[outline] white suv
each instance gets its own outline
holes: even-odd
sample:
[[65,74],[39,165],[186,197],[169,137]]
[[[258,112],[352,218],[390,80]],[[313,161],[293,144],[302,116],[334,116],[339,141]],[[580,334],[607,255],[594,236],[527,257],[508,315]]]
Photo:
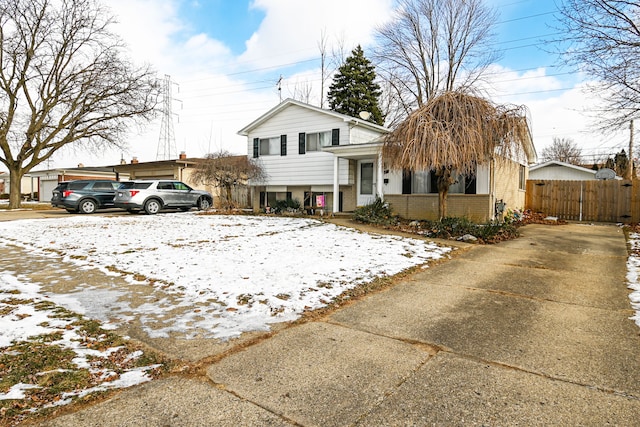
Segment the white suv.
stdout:
[[148,214],[157,214],[161,209],[168,208],[178,208],[185,211],[195,207],[201,210],[205,210],[211,207],[213,200],[211,194],[205,191],[192,189],[191,187],[181,181],[169,180],[135,180],[122,183],[116,192],[114,203],[115,207],[125,209],[130,212],[134,212],[143,210]]

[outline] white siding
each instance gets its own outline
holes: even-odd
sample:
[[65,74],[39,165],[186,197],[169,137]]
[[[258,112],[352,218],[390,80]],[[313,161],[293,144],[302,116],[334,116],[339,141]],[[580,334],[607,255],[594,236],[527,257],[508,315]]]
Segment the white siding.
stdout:
[[353,126],[351,129],[350,144],[359,144],[368,143],[380,136],[380,133],[374,130],[369,128],[365,128],[361,126]]
[[387,179],[390,181],[386,184],[383,184],[383,193],[386,194],[398,194],[396,195],[402,194],[402,171],[389,171],[389,173],[383,175],[383,179]]
[[[287,135],[287,153],[285,157],[279,154],[259,156],[259,159],[268,176],[265,185],[331,185],[333,181],[333,154],[319,151],[300,154],[298,145],[299,133],[308,133],[328,131],[335,129],[340,129],[340,145],[348,145],[351,138],[349,125],[340,118],[318,112],[294,105],[290,105],[258,126],[249,133],[247,141],[248,156],[253,157],[253,138],[271,138]],[[347,160],[339,159],[339,184],[349,184],[349,165]],[[368,142],[378,135],[359,131],[357,141]]]
[[535,180],[591,180],[595,179],[595,172],[577,170],[559,165],[550,165],[534,170],[530,170],[528,179]]

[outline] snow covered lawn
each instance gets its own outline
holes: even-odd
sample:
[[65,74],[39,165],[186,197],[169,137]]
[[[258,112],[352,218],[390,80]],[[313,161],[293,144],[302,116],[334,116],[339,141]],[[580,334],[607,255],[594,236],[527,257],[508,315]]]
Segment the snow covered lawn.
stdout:
[[[412,266],[425,264],[446,254],[451,249],[421,240],[384,235],[373,235],[311,219],[272,217],[203,215],[194,212],[164,214],[152,216],[140,215],[107,217],[99,216],[71,216],[57,220],[26,220],[0,223],[0,245],[18,245],[31,251],[76,264],[79,268],[96,267],[110,274],[124,274],[132,284],[148,280],[171,297],[171,304],[194,309],[164,320],[160,328],[157,321],[144,326],[151,337],[161,337],[176,333],[193,336],[228,339],[247,331],[267,330],[271,323],[295,320],[306,310],[322,307],[346,290],[380,276],[393,275]],[[48,297],[70,309],[103,321],[114,315],[115,304],[92,304],[89,310],[82,302],[92,298],[74,301],[72,293],[62,299],[54,294]],[[155,315],[171,309],[168,299],[155,297],[135,310]]]

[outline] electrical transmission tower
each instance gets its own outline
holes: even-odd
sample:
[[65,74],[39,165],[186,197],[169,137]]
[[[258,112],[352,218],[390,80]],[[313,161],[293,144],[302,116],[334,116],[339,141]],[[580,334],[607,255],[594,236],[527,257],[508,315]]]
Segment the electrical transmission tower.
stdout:
[[170,75],[165,75],[163,91],[163,101],[161,126],[157,150],[156,160],[165,160],[176,159],[178,158],[173,124],[173,118],[172,105],[173,101],[172,90],[172,84]]

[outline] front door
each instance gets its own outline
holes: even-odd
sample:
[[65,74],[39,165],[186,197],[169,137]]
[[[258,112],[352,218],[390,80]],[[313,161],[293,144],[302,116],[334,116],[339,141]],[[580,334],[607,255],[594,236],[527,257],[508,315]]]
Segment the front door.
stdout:
[[357,205],[362,206],[373,203],[376,196],[375,191],[376,187],[375,176],[375,160],[358,160],[358,183],[357,188],[358,196]]

